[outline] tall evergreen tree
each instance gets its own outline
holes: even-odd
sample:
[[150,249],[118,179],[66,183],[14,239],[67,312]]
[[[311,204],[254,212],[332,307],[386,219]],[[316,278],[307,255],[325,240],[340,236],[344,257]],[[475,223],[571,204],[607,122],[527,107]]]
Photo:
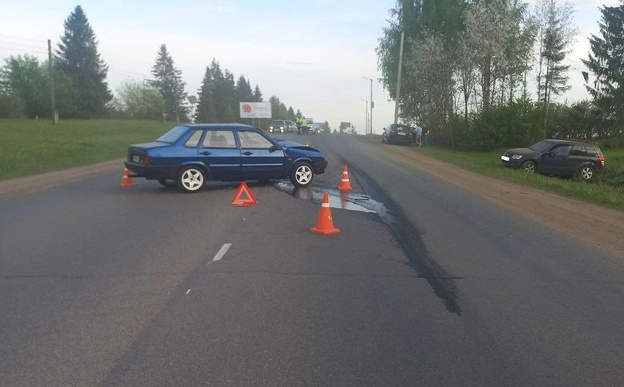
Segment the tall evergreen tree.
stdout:
[[250,83],[246,80],[244,76],[241,75],[238,80],[236,86],[236,93],[238,102],[253,102],[253,91],[251,88]]
[[195,122],[210,123],[216,122],[215,103],[215,89],[213,71],[209,66],[207,66],[201,87],[198,92],[198,102],[195,117]]
[[227,69],[222,71],[220,64],[214,58],[210,66],[212,67],[215,87],[215,112],[217,122],[235,122],[235,117],[233,107],[233,97],[235,90],[233,76]]
[[158,53],[156,61],[152,69],[152,73],[155,78],[150,83],[159,90],[164,100],[164,111],[167,115],[167,120],[186,121],[188,108],[186,104],[187,93],[184,90],[185,84],[182,80],[181,71],[175,68],[173,60],[167,49],[165,44],[162,44]]
[[257,84],[254,90],[253,97],[254,102],[263,102],[263,98],[262,94],[258,85]]
[[234,78],[234,74],[227,69],[225,69],[224,74],[224,82],[225,80],[223,91],[226,105],[226,109],[224,113],[224,122],[233,122],[237,121],[238,114],[239,110],[239,104],[237,99],[236,82]]
[[[253,91],[251,88],[250,82],[241,75],[237,80],[236,89],[237,103],[235,111],[239,112],[239,107],[241,102],[253,102]],[[240,119],[240,123],[241,122],[248,124],[253,124],[253,119]]]
[[615,134],[624,134],[624,11],[624,0],[617,6],[605,6],[601,7],[600,36],[594,35],[590,38],[591,52],[588,59],[583,62],[594,75],[595,79],[593,86],[586,86],[593,97],[595,103],[603,113],[604,118],[611,121]]
[[64,26],[65,30],[57,49],[58,65],[67,76],[72,79],[74,90],[74,111],[69,114],[79,117],[95,117],[104,115],[106,111],[106,104],[113,98],[106,82],[108,68],[100,57],[97,48],[97,43],[94,33],[82,8],[78,5],[65,22]]

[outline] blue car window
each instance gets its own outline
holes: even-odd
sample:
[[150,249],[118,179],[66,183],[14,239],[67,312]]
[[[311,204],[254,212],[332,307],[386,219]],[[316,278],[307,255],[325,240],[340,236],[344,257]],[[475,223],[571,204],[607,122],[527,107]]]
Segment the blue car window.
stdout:
[[238,133],[241,146],[242,149],[270,149],[273,145],[270,141],[257,132],[247,131],[240,131],[239,129]]
[[209,130],[206,135],[203,142],[203,147],[208,148],[236,148],[236,144],[234,138],[234,133],[230,130]]
[[199,130],[196,130],[186,142],[184,145],[187,147],[194,148],[198,146],[203,131]]
[[163,142],[172,144],[179,140],[187,131],[190,128],[183,126],[176,126],[167,132],[156,140],[158,142]]

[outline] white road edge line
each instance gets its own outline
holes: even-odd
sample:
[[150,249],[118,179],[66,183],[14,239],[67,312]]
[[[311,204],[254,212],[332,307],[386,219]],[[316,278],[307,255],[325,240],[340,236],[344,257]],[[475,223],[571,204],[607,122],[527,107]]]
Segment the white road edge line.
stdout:
[[225,255],[232,245],[232,243],[225,243],[213,258],[213,262],[221,260],[223,257]]
[[186,293],[187,296],[191,291],[191,289],[188,289]]

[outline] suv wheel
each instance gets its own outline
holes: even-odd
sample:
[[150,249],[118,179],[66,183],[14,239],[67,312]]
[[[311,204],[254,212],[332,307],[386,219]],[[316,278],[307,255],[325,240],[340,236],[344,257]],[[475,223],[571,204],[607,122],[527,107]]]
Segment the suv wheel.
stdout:
[[177,179],[177,185],[181,191],[188,193],[192,193],[197,192],[203,187],[206,177],[204,170],[202,168],[194,166],[186,166],[181,169],[178,174]]
[[521,169],[526,172],[529,173],[535,173],[536,171],[536,164],[534,161],[528,160],[530,161],[526,161],[521,165]]
[[595,172],[593,166],[588,165],[581,168],[579,175],[583,180],[587,181],[591,181],[595,176]]
[[290,176],[290,180],[295,186],[300,187],[304,187],[309,185],[312,181],[314,177],[314,172],[310,164],[305,162],[302,162],[295,165],[291,172]]

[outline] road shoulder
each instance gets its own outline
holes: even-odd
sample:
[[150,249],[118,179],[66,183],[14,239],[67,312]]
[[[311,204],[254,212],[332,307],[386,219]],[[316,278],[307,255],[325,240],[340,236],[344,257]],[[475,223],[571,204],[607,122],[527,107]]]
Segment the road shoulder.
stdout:
[[589,243],[611,253],[620,258],[624,258],[624,213],[611,209],[537,189],[497,179],[479,174],[450,163],[426,156],[410,147],[392,146],[380,144],[373,144],[417,166],[421,169],[435,176],[448,181],[482,197],[489,199],[526,215],[540,222],[561,230],[575,238]]
[[71,168],[59,171],[13,179],[6,180],[0,182],[0,198],[6,198],[29,193],[35,192],[74,181],[102,174],[116,171],[120,171],[120,180],[123,172],[123,163],[124,159],[117,159],[95,164]]

